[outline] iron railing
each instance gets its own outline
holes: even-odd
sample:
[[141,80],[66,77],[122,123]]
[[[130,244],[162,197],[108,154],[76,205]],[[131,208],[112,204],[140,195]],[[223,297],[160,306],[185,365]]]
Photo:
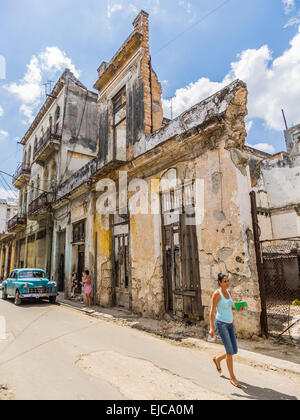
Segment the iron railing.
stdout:
[[29,204],[28,213],[28,215],[32,215],[38,211],[46,208],[50,206],[53,201],[54,192],[46,192],[34,200]]
[[[300,298],[300,238],[283,239],[283,240],[261,241],[261,248],[263,267],[266,302],[269,331],[272,335],[281,335],[286,331],[291,335],[294,333],[289,329],[300,317],[300,309],[296,307],[292,306],[293,301]],[[300,332],[298,331],[295,338],[300,339]]]
[[19,165],[16,170],[13,177],[13,182],[14,182],[23,174],[31,175],[31,166],[27,163],[23,163]]
[[47,129],[47,130],[41,138],[34,148],[34,157],[45,147],[49,140],[61,140],[62,134],[61,130],[54,130],[50,128]]
[[9,220],[7,226],[8,230],[12,230],[15,226],[19,225],[26,226],[27,222],[27,220],[26,216],[15,215],[12,219]]

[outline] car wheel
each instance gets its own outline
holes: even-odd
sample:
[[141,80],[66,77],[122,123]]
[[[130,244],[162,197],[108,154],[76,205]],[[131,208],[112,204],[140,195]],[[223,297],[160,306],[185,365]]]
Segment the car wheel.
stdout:
[[5,301],[8,299],[8,295],[6,294],[4,290],[2,290],[2,300],[6,300]]
[[49,300],[50,304],[55,304],[56,302],[56,296],[51,296],[50,298],[49,296]]
[[19,291],[16,291],[15,297],[15,301],[14,302],[16,306],[20,306],[22,302],[22,300],[21,300]]

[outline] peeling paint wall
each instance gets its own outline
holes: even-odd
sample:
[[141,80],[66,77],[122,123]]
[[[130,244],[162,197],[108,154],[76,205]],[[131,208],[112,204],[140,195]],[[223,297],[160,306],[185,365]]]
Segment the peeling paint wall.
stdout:
[[[145,179],[151,192],[154,188],[168,169],[173,168],[180,180],[191,179],[202,179],[205,187],[205,213],[202,225],[197,227],[197,232],[202,303],[205,309],[205,318],[208,322],[212,294],[217,288],[217,277],[220,272],[228,273],[232,281],[232,293],[235,300],[248,300],[249,312],[238,317],[236,328],[240,335],[251,336],[260,332],[260,316],[261,310],[252,227],[250,203],[251,179],[247,155],[243,150],[246,134],[244,120],[246,114],[247,90],[243,82],[237,81],[211,98],[196,106],[152,135],[147,137],[145,142],[147,153],[140,150],[138,156],[129,164],[124,163],[121,170],[128,171],[129,180],[136,177]],[[160,214],[130,215],[130,257],[132,310],[142,315],[160,319],[166,310],[165,303],[165,282],[163,269],[162,220]],[[109,306],[113,294],[114,282],[112,267],[111,226],[108,219],[98,213],[96,208],[95,229],[98,233],[98,279],[101,290],[100,297]],[[183,299],[179,296],[174,296],[174,313],[184,317]],[[116,172],[112,171],[108,176],[112,179],[116,179]]]
[[284,156],[276,159],[266,159],[260,162],[258,166],[257,171],[252,182],[254,182],[259,210],[259,220],[262,233],[261,240],[267,240],[296,237],[300,235],[299,224],[300,192],[300,156],[288,156]]
[[162,90],[156,74],[153,70],[151,63],[149,43],[149,28],[148,15],[142,11],[133,22],[134,30],[109,63],[103,62],[98,71],[98,80],[94,86],[99,92],[98,99],[99,121],[99,135],[98,156],[101,162],[106,163],[116,159],[114,147],[113,112],[113,100],[122,89],[126,88],[126,144],[127,148],[126,157],[128,161],[140,153],[145,151],[145,137],[162,127],[163,115],[161,96]]

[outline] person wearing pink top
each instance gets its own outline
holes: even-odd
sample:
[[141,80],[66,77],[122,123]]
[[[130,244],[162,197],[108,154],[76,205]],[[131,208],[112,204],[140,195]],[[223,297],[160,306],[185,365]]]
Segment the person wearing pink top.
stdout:
[[93,306],[91,304],[92,284],[92,283],[90,275],[89,270],[86,270],[83,274],[83,282],[81,283],[84,287],[84,292],[86,296],[87,306],[89,307]]

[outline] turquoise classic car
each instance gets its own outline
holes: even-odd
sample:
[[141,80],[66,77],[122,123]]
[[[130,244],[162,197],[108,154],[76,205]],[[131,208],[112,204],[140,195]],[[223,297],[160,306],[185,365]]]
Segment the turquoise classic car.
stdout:
[[58,295],[57,284],[48,280],[45,271],[40,269],[15,269],[10,275],[1,285],[2,293],[2,299],[6,300],[10,297],[14,298],[16,306],[21,304],[23,299],[33,299],[47,298],[51,304],[55,304],[57,295]]

